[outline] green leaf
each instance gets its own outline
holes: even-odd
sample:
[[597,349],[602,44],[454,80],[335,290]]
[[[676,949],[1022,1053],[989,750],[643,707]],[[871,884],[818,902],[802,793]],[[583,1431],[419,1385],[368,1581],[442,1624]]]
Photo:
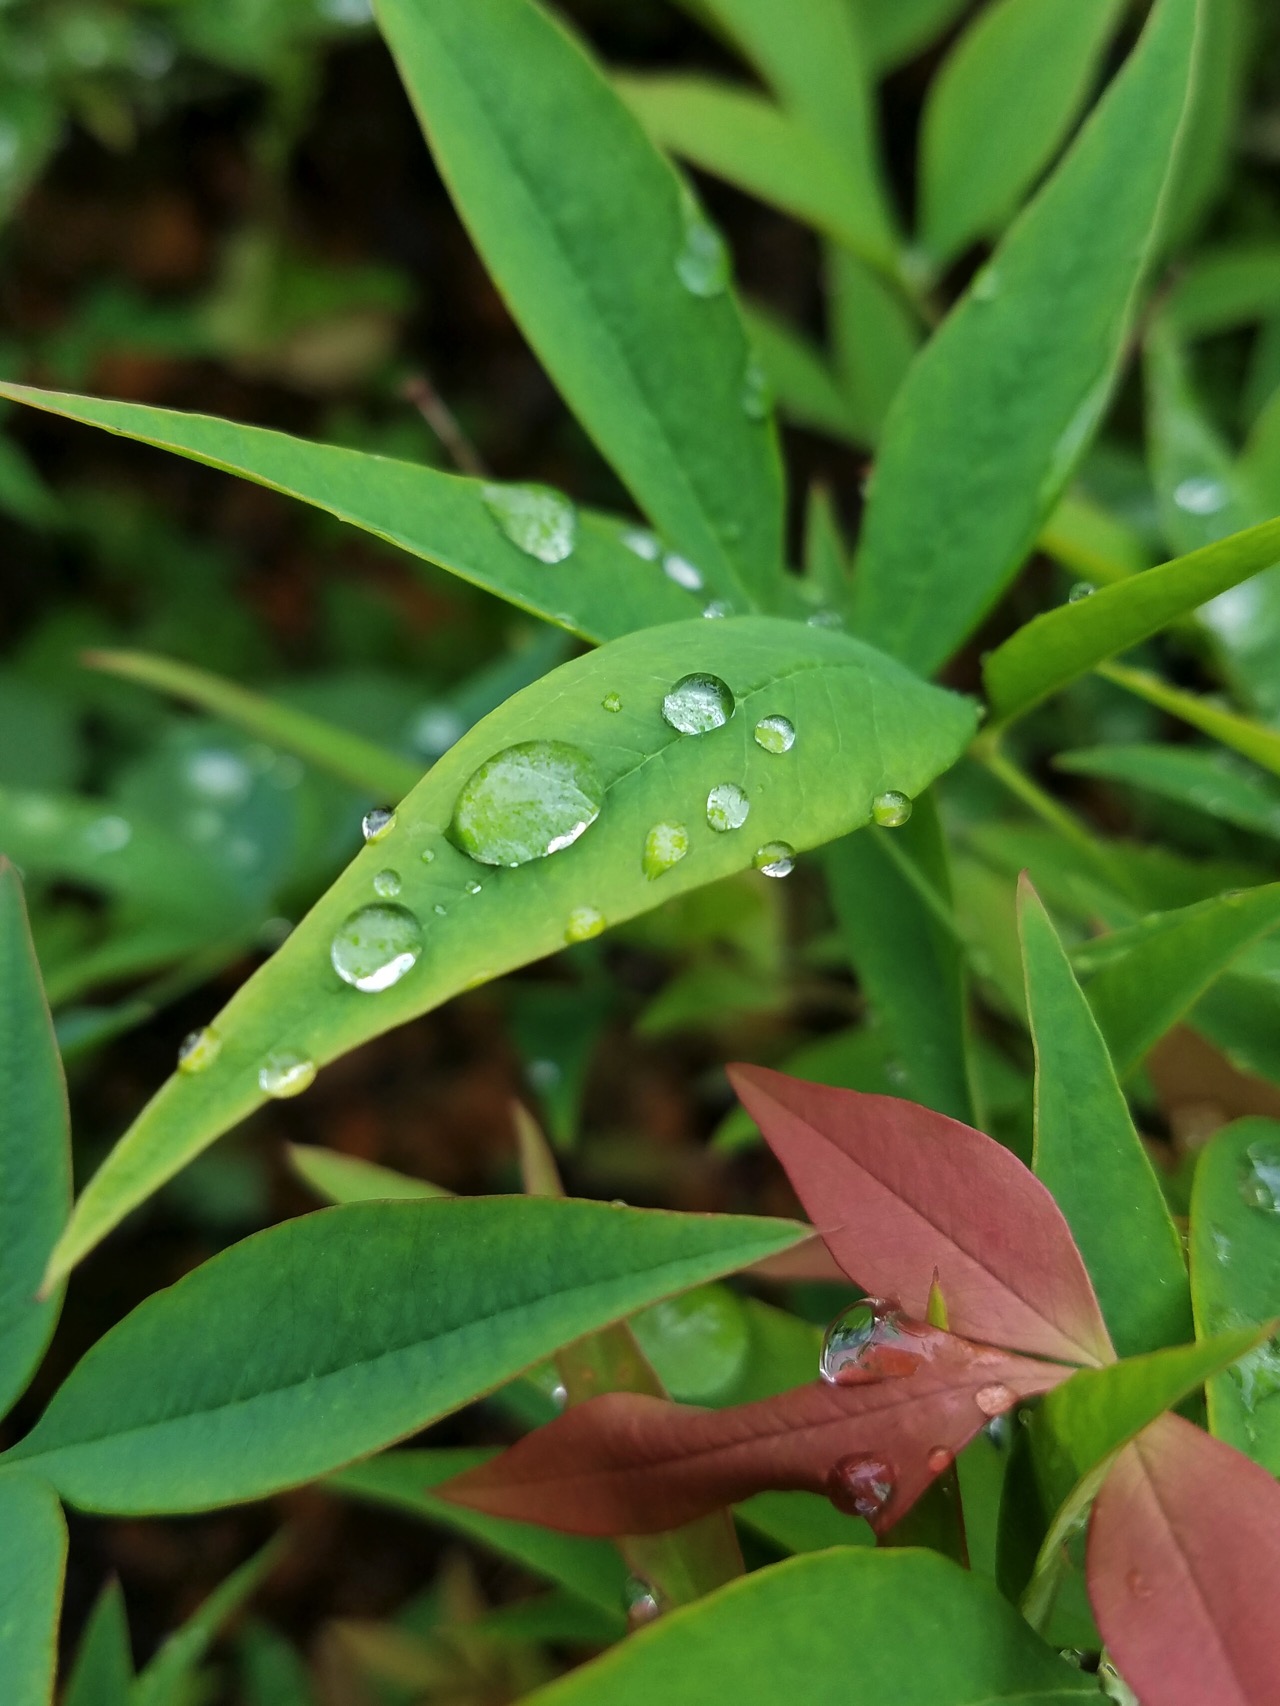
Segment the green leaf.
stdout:
[[858,438],[874,445],[879,439],[890,407],[921,344],[921,330],[916,317],[906,307],[900,294],[857,258],[834,244],[827,244],[827,311],[838,379],[859,424]]
[[1095,1681],[1072,1670],[1029,1630],[996,1589],[942,1558],[924,1551],[875,1551],[851,1548],[810,1554],[755,1573],[694,1605],[672,1613],[587,1666],[529,1696],[530,1706],[564,1706],[607,1701],[610,1706],[706,1706],[710,1678],[715,1696],[745,1706],[773,1706],[787,1698],[802,1698],[808,1706],[849,1706],[851,1674],[856,1676],[858,1706],[1031,1706],[1034,1701],[1054,1706],[1097,1693]]
[[1174,331],[1185,340],[1210,336],[1271,318],[1280,299],[1280,242],[1253,240],[1204,250],[1190,260],[1171,290],[1163,311]]
[[[1269,1323],[1280,1299],[1280,1192],[1280,1121],[1252,1118],[1237,1121],[1219,1133],[1199,1157],[1192,1194],[1190,1236],[1192,1289],[1198,1330],[1207,1336]],[[1210,1431],[1280,1476],[1280,1340],[1274,1337],[1254,1347],[1227,1370],[1209,1379],[1207,1390]]]
[[1143,535],[1128,523],[1076,490],[1066,494],[1048,520],[1038,542],[1039,548],[1065,567],[1088,580],[1094,586],[1107,585],[1151,568],[1154,560]]
[[1019,908],[1029,1015],[1036,1056],[1034,1169],[1063,1211],[1087,1267],[1118,1353],[1124,1357],[1190,1338],[1192,1327],[1187,1275],[1179,1239],[1154,1170],[1136,1130],[1101,1033],[1047,913],[1030,883],[1023,879]]
[[361,1159],[314,1145],[287,1144],[286,1150],[289,1163],[294,1172],[324,1200],[332,1204],[396,1200],[426,1200],[452,1194],[428,1182]]
[[63,1706],[130,1706],[134,1675],[130,1637],[124,1602],[118,1581],[111,1579],[100,1593],[81,1637],[63,1699]]
[[768,1491],[756,1495],[735,1507],[735,1516],[748,1527],[788,1553],[815,1552],[838,1546],[874,1546],[875,1540],[870,1527],[860,1519],[844,1515],[825,1498],[811,1493]]
[[1274,774],[1280,775],[1280,732],[1259,721],[1228,710],[1210,700],[1168,685],[1149,672],[1112,664],[1098,666],[1097,673],[1105,679],[1210,736]]
[[55,1676],[57,1632],[64,1577],[67,1537],[61,1509],[53,1490],[42,1480],[23,1474],[4,1474],[0,1476],[0,1676],[4,1681],[5,1706],[52,1706]]
[[829,365],[826,354],[769,311],[756,305],[746,309],[746,321],[751,341],[783,415],[797,423],[840,440],[859,442],[863,439],[863,424],[852,400],[846,396]]
[[1102,55],[1123,9],[1122,0],[998,0],[978,13],[954,47],[930,87],[923,119],[921,166],[921,236],[928,251],[942,263],[955,257],[976,239],[997,234],[1066,137],[1090,93]]
[[[367,848],[214,1022],[222,1047],[207,1071],[177,1074],[158,1094],[85,1191],[52,1266],[63,1273],[130,1209],[265,1098],[260,1076],[281,1049],[316,1067],[474,984],[555,951],[580,934],[635,916],[692,889],[752,866],[757,850],[779,840],[801,851],[867,823],[876,794],[893,786],[915,797],[958,755],[974,726],[971,704],[922,684],[898,666],[836,631],[759,617],[682,624],[635,634],[553,671],[478,724],[443,756],[403,804],[390,833]],[[573,746],[602,802],[599,818],[572,847],[514,870],[476,863],[447,834],[463,789],[493,756],[524,742],[551,738]],[[375,898],[374,878],[387,869],[402,879],[394,921],[407,938],[397,983],[365,994],[339,979],[330,956],[335,937]],[[678,735],[661,714],[664,695],[683,675],[711,670],[735,695],[736,711],[723,727],[699,736]],[[650,830],[668,823],[687,829],[689,855],[660,875],[645,876],[644,849]],[[744,789],[751,813],[744,829],[718,832],[707,823],[708,792],[721,785]],[[789,717],[797,733],[790,752],[768,752],[753,739],[754,726],[766,714]],[[577,820],[581,795],[567,796]]]
[[744,584],[756,597],[772,591],[782,552],[782,483],[776,439],[770,424],[745,412],[741,401],[749,353],[717,236],[641,128],[573,38],[529,0],[434,0],[428,9],[411,0],[378,0],[377,17],[444,177],[485,263],[535,350],[571,406],[652,521],[723,596]]
[[[590,640],[598,641],[690,613],[690,596],[662,573],[658,562],[641,559],[622,542],[630,530],[618,520],[591,511],[578,514],[574,549],[568,558],[551,564],[531,556],[507,538],[484,502],[485,483],[412,464],[215,418],[0,383],[0,395],[171,451],[302,500]],[[709,557],[698,559],[709,585],[716,581],[717,564]]]
[[315,1706],[315,1696],[304,1661],[292,1645],[266,1624],[250,1620],[239,1634],[237,1643],[241,1661],[241,1685],[243,1692],[243,1706]]
[[884,75],[911,58],[943,34],[968,4],[970,0],[852,0],[871,66],[878,74]]
[[27,920],[20,881],[13,867],[0,857],[0,1416],[20,1397],[52,1334],[61,1299],[35,1300],[42,1270],[69,1210],[71,1187],[69,1115],[63,1074]]
[[1162,223],[1161,242],[1165,250],[1177,249],[1203,222],[1223,184],[1246,116],[1243,109],[1250,64],[1251,37],[1255,34],[1252,0],[1217,0],[1205,6],[1193,97],[1187,117],[1185,134]]
[[1121,1078],[1134,1068],[1153,1045],[1183,1017],[1244,948],[1280,924],[1280,882],[1230,893],[1170,912],[1156,914],[1086,945],[1073,956],[1077,972],[1084,979],[1088,999]]
[[608,1614],[618,1633],[622,1633],[626,1569],[612,1543],[563,1534],[529,1524],[491,1517],[433,1495],[432,1488],[493,1455],[470,1447],[433,1450],[401,1450],[385,1453],[339,1472],[324,1483],[336,1492],[411,1513],[433,1524],[477,1542],[562,1587]]
[[1139,788],[1255,834],[1280,839],[1280,791],[1234,759],[1212,749],[1167,744],[1099,746],[1056,756],[1055,767],[1072,774],[1086,775]]
[[186,1706],[195,1675],[223,1625],[248,1599],[279,1560],[283,1548],[278,1538],[260,1551],[223,1581],[180,1628],[168,1636],[136,1680],[129,1706]]
[[194,1510],[251,1499],[316,1477],[387,1445],[498,1386],[561,1345],[664,1296],[744,1266],[803,1238],[805,1229],[788,1222],[665,1214],[592,1203],[511,1197],[352,1204],[293,1219],[239,1243],[141,1304],[92,1348],[59,1389],[37,1426],[1,1462],[31,1462],[77,1506],[95,1511],[136,1513]]
[[923,671],[942,664],[975,628],[1024,560],[1102,416],[1118,369],[1153,242],[1191,80],[1199,0],[1160,0],[1138,45],[1048,182],[1010,231],[987,269],[913,365],[886,423],[859,554],[855,609],[860,633]]

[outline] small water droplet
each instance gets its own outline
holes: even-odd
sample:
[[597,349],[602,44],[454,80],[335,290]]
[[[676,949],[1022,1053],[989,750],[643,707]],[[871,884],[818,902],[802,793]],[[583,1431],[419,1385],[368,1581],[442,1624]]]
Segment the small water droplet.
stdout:
[[267,1095],[280,1100],[301,1094],[313,1083],[316,1075],[316,1065],[307,1057],[291,1050],[276,1050],[267,1056],[258,1072],[259,1087]]
[[724,726],[734,714],[735,699],[727,684],[715,675],[704,673],[693,673],[679,679],[662,700],[662,716],[669,726],[681,734],[692,735],[703,734]]
[[702,613],[703,619],[714,620],[724,619],[733,613],[733,606],[727,600],[712,600],[703,608]]
[[911,1339],[898,1312],[884,1301],[864,1299],[851,1305],[835,1318],[826,1330],[820,1356],[820,1375],[827,1383],[838,1385],[861,1383],[868,1380],[903,1376],[918,1369],[922,1360],[922,1343]]
[[933,1448],[928,1452],[926,1461],[929,1471],[933,1474],[938,1475],[945,1471],[950,1465],[952,1461],[952,1452],[946,1447],[939,1446]]
[[676,553],[667,553],[663,560],[663,571],[669,579],[682,588],[692,592],[701,591],[704,585],[704,579],[700,570],[686,558]]
[[1229,494],[1224,482],[1211,476],[1197,476],[1185,479],[1178,483],[1173,492],[1173,500],[1176,506],[1186,513],[1201,516],[1213,515],[1223,509],[1229,501]]
[[837,1461],[828,1472],[826,1480],[828,1497],[833,1505],[844,1514],[872,1520],[881,1513],[896,1491],[892,1466],[884,1460],[870,1454],[852,1454]]
[[627,1578],[623,1590],[623,1605],[629,1631],[635,1631],[653,1622],[661,1615],[662,1607],[658,1594],[643,1578],[634,1575]]
[[331,942],[330,957],[334,970],[344,982],[364,993],[380,992],[400,981],[417,962],[423,946],[421,929],[414,914],[404,907],[396,905],[369,905],[351,914],[339,928]]
[[685,825],[668,822],[662,822],[653,826],[646,835],[642,855],[642,868],[646,877],[652,880],[662,875],[686,857],[689,851],[689,834]]
[[1096,1675],[1102,1693],[1117,1706],[1141,1706],[1137,1696],[1121,1676],[1110,1659],[1103,1658],[1099,1664]]
[[194,1074],[202,1072],[209,1068],[217,1058],[222,1046],[222,1039],[213,1027],[204,1027],[188,1034],[179,1047],[177,1059],[178,1070],[185,1074]]
[[1125,1576],[1126,1586],[1131,1595],[1139,1599],[1146,1599],[1150,1597],[1152,1590],[1150,1584],[1138,1569],[1130,1569]]
[[710,222],[692,194],[682,185],[681,194],[682,244],[675,261],[675,270],[680,281],[691,294],[704,298],[713,298],[723,293],[728,286],[731,275],[731,257],[725,241]]
[[563,494],[543,485],[507,485],[487,482],[481,489],[482,501],[506,538],[526,554],[547,565],[560,564],[572,554],[576,538],[577,520],[575,507]]
[[838,612],[831,609],[821,609],[811,614],[805,622],[808,627],[816,629],[828,629],[836,630],[844,628],[844,617]]
[[514,868],[570,847],[597,820],[603,803],[604,787],[594,764],[585,752],[562,741],[527,741],[498,752],[477,769],[460,790],[451,825],[454,842],[477,863]]
[[983,1428],[984,1435],[997,1450],[1003,1451],[1010,1446],[1012,1435],[1012,1426],[1009,1414],[1005,1413],[993,1417]]
[[558,1381],[552,1388],[549,1396],[554,1407],[559,1411],[563,1411],[568,1406],[568,1391],[564,1383]]
[[991,302],[1000,295],[1001,283],[998,272],[994,266],[988,265],[980,269],[973,279],[971,291],[974,300],[981,302]]
[[465,892],[469,895],[474,896],[482,892],[482,885],[478,880],[471,878],[466,881],[464,885]]
[[641,529],[628,529],[619,535],[620,543],[635,555],[645,561],[657,561],[661,551],[660,541],[656,535],[649,531]]
[[420,858],[422,863],[427,864],[433,863],[436,857],[435,851],[430,848],[425,848],[421,853]]
[[584,906],[572,909],[565,930],[565,941],[571,944],[588,940],[602,933],[606,922],[604,916],[598,909],[588,906]]
[[383,899],[394,899],[401,891],[401,878],[395,870],[387,868],[381,871],[375,875],[372,886],[376,894]]
[[980,1411],[989,1418],[1006,1413],[1016,1403],[1016,1395],[1008,1386],[1001,1383],[994,1383],[978,1388],[974,1395],[975,1402]]
[[436,916],[443,917],[447,915],[447,907],[443,904],[438,902],[433,905],[432,911]]
[[108,815],[92,820],[83,831],[84,844],[91,853],[100,854],[118,852],[128,845],[132,835],[131,825],[122,816]]
[[740,828],[747,820],[750,810],[750,802],[744,790],[735,783],[725,782],[712,787],[707,797],[706,808],[707,823],[717,832],[726,832]]
[[756,353],[751,351],[744,370],[741,393],[741,406],[748,419],[757,422],[764,422],[769,418],[774,402],[772,387],[767,374]]
[[1244,1152],[1239,1185],[1241,1197],[1249,1206],[1274,1214],[1280,1214],[1280,1138],[1265,1138],[1248,1145]]
[[1068,595],[1068,602],[1073,604],[1082,602],[1092,596],[1097,589],[1089,581],[1078,581],[1070,589]]
[[795,851],[788,843],[781,841],[768,842],[756,851],[753,861],[755,869],[767,877],[779,879],[789,876],[795,868]]
[[771,754],[780,755],[790,751],[795,742],[796,732],[793,724],[785,715],[771,714],[760,719],[753,732],[756,744]]
[[607,712],[614,714],[619,713],[623,707],[622,697],[616,692],[610,692],[602,699],[602,708]]
[[913,803],[909,796],[899,790],[886,790],[875,797],[872,807],[872,818],[877,825],[887,828],[897,828],[905,825],[912,815]]
[[383,808],[373,808],[362,818],[362,832],[365,843],[376,843],[386,838],[394,828],[396,823],[396,814],[394,810]]

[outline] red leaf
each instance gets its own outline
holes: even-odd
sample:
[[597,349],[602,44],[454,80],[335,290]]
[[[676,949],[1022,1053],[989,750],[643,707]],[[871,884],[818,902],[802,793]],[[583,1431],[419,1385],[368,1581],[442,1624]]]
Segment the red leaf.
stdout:
[[992,1139],[952,1119],[901,1099],[816,1085],[761,1068],[737,1065],[728,1069],[735,1088],[782,1164],[811,1219],[844,1272],[873,1295],[896,1297],[908,1315],[925,1317],[933,1274],[937,1268],[952,1330],[1039,1356],[1095,1365],[1115,1358],[1090,1279],[1065,1220],[1049,1192],[1015,1156]]
[[[921,1323],[902,1324],[919,1350],[909,1373],[871,1372],[839,1386],[820,1382],[745,1406],[711,1412],[639,1395],[609,1394],[573,1408],[494,1459],[434,1490],[443,1496],[478,1510],[579,1534],[604,1535],[652,1533],[678,1527],[705,1513],[767,1489],[804,1490],[830,1495],[832,1468],[848,1458],[874,1459],[885,1471],[886,1496],[878,1511],[862,1510],[879,1532],[896,1522],[986,1422],[1022,1398],[1045,1392],[1070,1375],[1070,1369],[971,1344]],[[893,1372],[906,1366],[906,1353],[897,1348],[881,1366]]]
[[1280,1580],[1280,1486],[1263,1467],[1171,1413],[1149,1426],[1119,1454],[1095,1503],[1087,1546],[1087,1579],[1098,1627],[1122,1675],[1146,1706],[1275,1706],[1280,1700],[1280,1630],[1277,1626],[1277,1584]]

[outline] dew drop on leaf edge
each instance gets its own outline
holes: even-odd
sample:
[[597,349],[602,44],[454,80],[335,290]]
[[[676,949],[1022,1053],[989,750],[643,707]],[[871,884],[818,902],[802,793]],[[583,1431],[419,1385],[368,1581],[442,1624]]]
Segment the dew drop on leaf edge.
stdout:
[[662,1602],[654,1588],[641,1577],[633,1575],[626,1579],[623,1590],[623,1606],[629,1631],[637,1630],[656,1620],[662,1613]]
[[565,943],[574,944],[588,940],[602,933],[606,923],[604,916],[598,909],[590,906],[581,906],[571,910],[565,929]]
[[1280,1214],[1280,1137],[1261,1139],[1247,1146],[1242,1157],[1239,1184],[1241,1198],[1248,1206],[1273,1214]]
[[789,844],[782,841],[774,841],[765,844],[756,851],[753,860],[754,868],[764,876],[775,879],[781,879],[790,875],[795,868],[795,849]]
[[330,946],[330,959],[334,970],[342,981],[362,993],[378,993],[398,983],[415,965],[422,952],[423,936],[418,920],[408,908],[393,904],[373,904],[353,912],[336,931]]
[[308,1057],[292,1050],[282,1049],[268,1054],[259,1068],[258,1084],[264,1094],[277,1099],[286,1099],[301,1094],[313,1083],[316,1075],[315,1063]]
[[179,1047],[177,1059],[178,1070],[183,1074],[192,1075],[205,1071],[213,1064],[221,1051],[222,1039],[216,1030],[211,1027],[203,1027],[188,1034]]
[[878,826],[886,828],[896,828],[904,826],[912,815],[913,803],[909,796],[898,790],[886,790],[876,796],[872,805],[872,819]]
[[396,812],[392,809],[377,807],[367,812],[362,819],[362,835],[366,843],[376,843],[386,838],[394,828],[396,823]]
[[502,750],[480,765],[459,791],[450,832],[457,847],[478,863],[514,868],[563,850],[578,840],[600,815],[605,789],[592,759],[577,746],[557,741],[527,741]]
[[707,822],[715,832],[724,833],[741,828],[747,820],[750,810],[750,801],[744,790],[734,782],[724,782],[713,787],[708,793],[706,805]]
[[662,700],[662,716],[669,726],[684,735],[702,735],[726,725],[735,712],[736,704],[732,691],[722,679],[710,673],[695,672],[679,678]]
[[546,565],[556,565],[570,558],[576,541],[577,517],[575,506],[560,492],[543,485],[509,485],[491,482],[481,488],[482,501],[505,537],[525,554]]

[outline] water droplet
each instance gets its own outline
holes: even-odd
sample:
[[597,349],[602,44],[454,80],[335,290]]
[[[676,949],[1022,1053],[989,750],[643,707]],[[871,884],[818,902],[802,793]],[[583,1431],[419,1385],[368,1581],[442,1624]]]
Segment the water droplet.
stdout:
[[795,742],[796,732],[793,724],[787,717],[779,714],[771,714],[760,719],[753,732],[756,744],[769,753],[779,755],[790,751]]
[[482,892],[482,885],[478,880],[471,878],[466,881],[464,885],[465,892],[469,895],[474,896]]
[[527,741],[498,752],[475,771],[460,791],[452,822],[453,841],[475,861],[490,865],[517,867],[569,847],[595,822],[602,806],[604,789],[595,765],[585,752],[567,743],[552,741]]
[[606,922],[604,916],[598,909],[588,906],[584,906],[572,909],[565,930],[565,941],[571,944],[585,941],[602,933]]
[[895,1377],[912,1373],[920,1366],[922,1355],[921,1343],[912,1341],[899,1314],[883,1300],[863,1299],[848,1307],[826,1329],[820,1357],[820,1375],[830,1384],[855,1384],[868,1380]]
[[605,711],[615,714],[620,712],[624,706],[621,696],[616,692],[610,692],[602,699],[602,707]]
[[395,827],[396,819],[396,811],[386,808],[373,808],[362,818],[362,832],[365,843],[376,843],[388,836]]
[[1146,1599],[1150,1597],[1152,1590],[1150,1584],[1138,1569],[1130,1569],[1125,1576],[1126,1586],[1131,1595],[1139,1599]]
[[712,298],[723,293],[728,286],[731,275],[731,261],[728,248],[720,234],[707,218],[692,194],[682,186],[680,199],[683,230],[682,243],[675,261],[675,270],[680,281],[691,294],[704,298]]
[[375,876],[372,885],[376,894],[383,899],[394,899],[401,891],[401,879],[398,873],[391,869],[384,869]]
[[1068,602],[1073,604],[1082,602],[1092,596],[1097,589],[1088,581],[1079,581],[1072,586],[1068,594]]
[[981,302],[989,302],[994,300],[1000,295],[1001,283],[998,272],[994,266],[988,265],[980,269],[973,279],[971,291],[974,300]]
[[635,555],[645,561],[657,561],[661,551],[660,541],[655,534],[646,530],[638,529],[628,529],[619,536],[621,544]]
[[774,403],[773,391],[768,376],[757,355],[752,351],[749,355],[744,372],[741,393],[741,405],[744,413],[751,421],[762,422],[768,419]]
[[1229,501],[1229,493],[1223,482],[1211,476],[1198,476],[1185,479],[1174,488],[1173,497],[1175,505],[1186,513],[1201,516],[1213,515],[1223,509]]
[[875,797],[872,807],[872,818],[877,825],[887,828],[897,828],[905,825],[912,815],[913,803],[909,796],[899,790],[886,790]]
[[343,981],[361,992],[380,992],[400,981],[417,962],[423,947],[421,929],[415,915],[405,907],[396,905],[369,905],[351,914],[335,933],[330,946],[330,957],[334,970]]
[[[1270,1398],[1280,1391],[1280,1338],[1271,1338],[1249,1351],[1230,1367],[1230,1376],[1239,1388],[1243,1407],[1251,1414],[1264,1399]],[[1242,1319],[1232,1324],[1243,1326],[1251,1324]]]
[[132,827],[124,818],[113,814],[95,819],[84,828],[83,837],[87,849],[92,853],[101,854],[121,851],[131,841]]
[[259,1069],[258,1078],[259,1087],[266,1095],[279,1099],[289,1098],[301,1094],[313,1083],[316,1075],[316,1065],[307,1057],[291,1050],[277,1050],[268,1055]]
[[654,1589],[640,1576],[629,1576],[623,1587],[623,1605],[629,1631],[634,1631],[656,1620],[661,1614],[662,1608],[660,1598]]
[[429,864],[433,863],[436,857],[435,851],[430,848],[425,848],[421,853],[420,857],[422,864]]
[[527,1074],[530,1084],[537,1090],[544,1093],[554,1089],[559,1085],[563,1077],[563,1070],[556,1061],[548,1059],[534,1059],[528,1063]]
[[756,851],[753,861],[755,869],[767,877],[780,879],[789,876],[795,868],[795,851],[788,843],[781,841],[773,841],[766,844]]
[[882,1459],[869,1454],[855,1454],[839,1459],[827,1473],[827,1493],[832,1504],[844,1514],[872,1520],[883,1510],[893,1496],[895,1484],[892,1466]]
[[821,609],[810,615],[806,621],[806,626],[816,629],[826,629],[836,630],[844,628],[844,619],[840,613],[831,609]]
[[733,613],[732,605],[728,601],[722,600],[712,600],[702,610],[703,619],[714,620],[724,619]]
[[1005,1413],[1016,1403],[1016,1395],[1008,1386],[1001,1383],[994,1383],[978,1388],[974,1395],[975,1403],[984,1416],[991,1418]]
[[1096,1675],[1102,1693],[1117,1706],[1140,1706],[1137,1696],[1121,1676],[1109,1659],[1103,1658],[1099,1664]]
[[681,734],[692,735],[703,734],[724,726],[734,714],[735,699],[727,684],[715,675],[703,673],[685,675],[673,685],[662,701],[662,715],[667,724]]
[[551,1402],[558,1411],[562,1411],[568,1406],[568,1390],[564,1383],[557,1381],[549,1394]]
[[950,1465],[952,1461],[952,1452],[946,1447],[939,1446],[933,1448],[928,1452],[926,1460],[927,1466],[931,1473],[937,1475],[945,1471]]
[[662,875],[687,856],[689,849],[689,834],[685,825],[662,821],[650,828],[645,838],[642,856],[642,868],[646,877],[652,880]]
[[442,917],[447,916],[447,907],[443,904],[438,902],[433,905],[432,911],[436,915]]
[[1244,1153],[1240,1181],[1240,1195],[1249,1206],[1274,1214],[1280,1213],[1280,1139],[1265,1138],[1248,1145]]
[[1012,1435],[1012,1428],[1009,1413],[994,1416],[983,1428],[984,1435],[997,1450],[1004,1451],[1010,1446]]
[[663,560],[663,570],[668,578],[683,589],[693,592],[701,591],[705,583],[701,571],[687,559],[676,553],[668,553]]
[[204,1027],[188,1034],[179,1047],[177,1059],[178,1070],[185,1074],[194,1074],[202,1072],[209,1068],[217,1058],[222,1046],[222,1039],[212,1027]]
[[750,809],[750,802],[744,790],[735,783],[725,782],[712,788],[707,797],[706,810],[707,822],[714,831],[725,832],[740,828],[747,820]]
[[575,506],[562,494],[543,485],[507,485],[488,483],[481,488],[482,501],[507,539],[526,554],[545,564],[553,565],[565,561],[574,550],[577,522]]

